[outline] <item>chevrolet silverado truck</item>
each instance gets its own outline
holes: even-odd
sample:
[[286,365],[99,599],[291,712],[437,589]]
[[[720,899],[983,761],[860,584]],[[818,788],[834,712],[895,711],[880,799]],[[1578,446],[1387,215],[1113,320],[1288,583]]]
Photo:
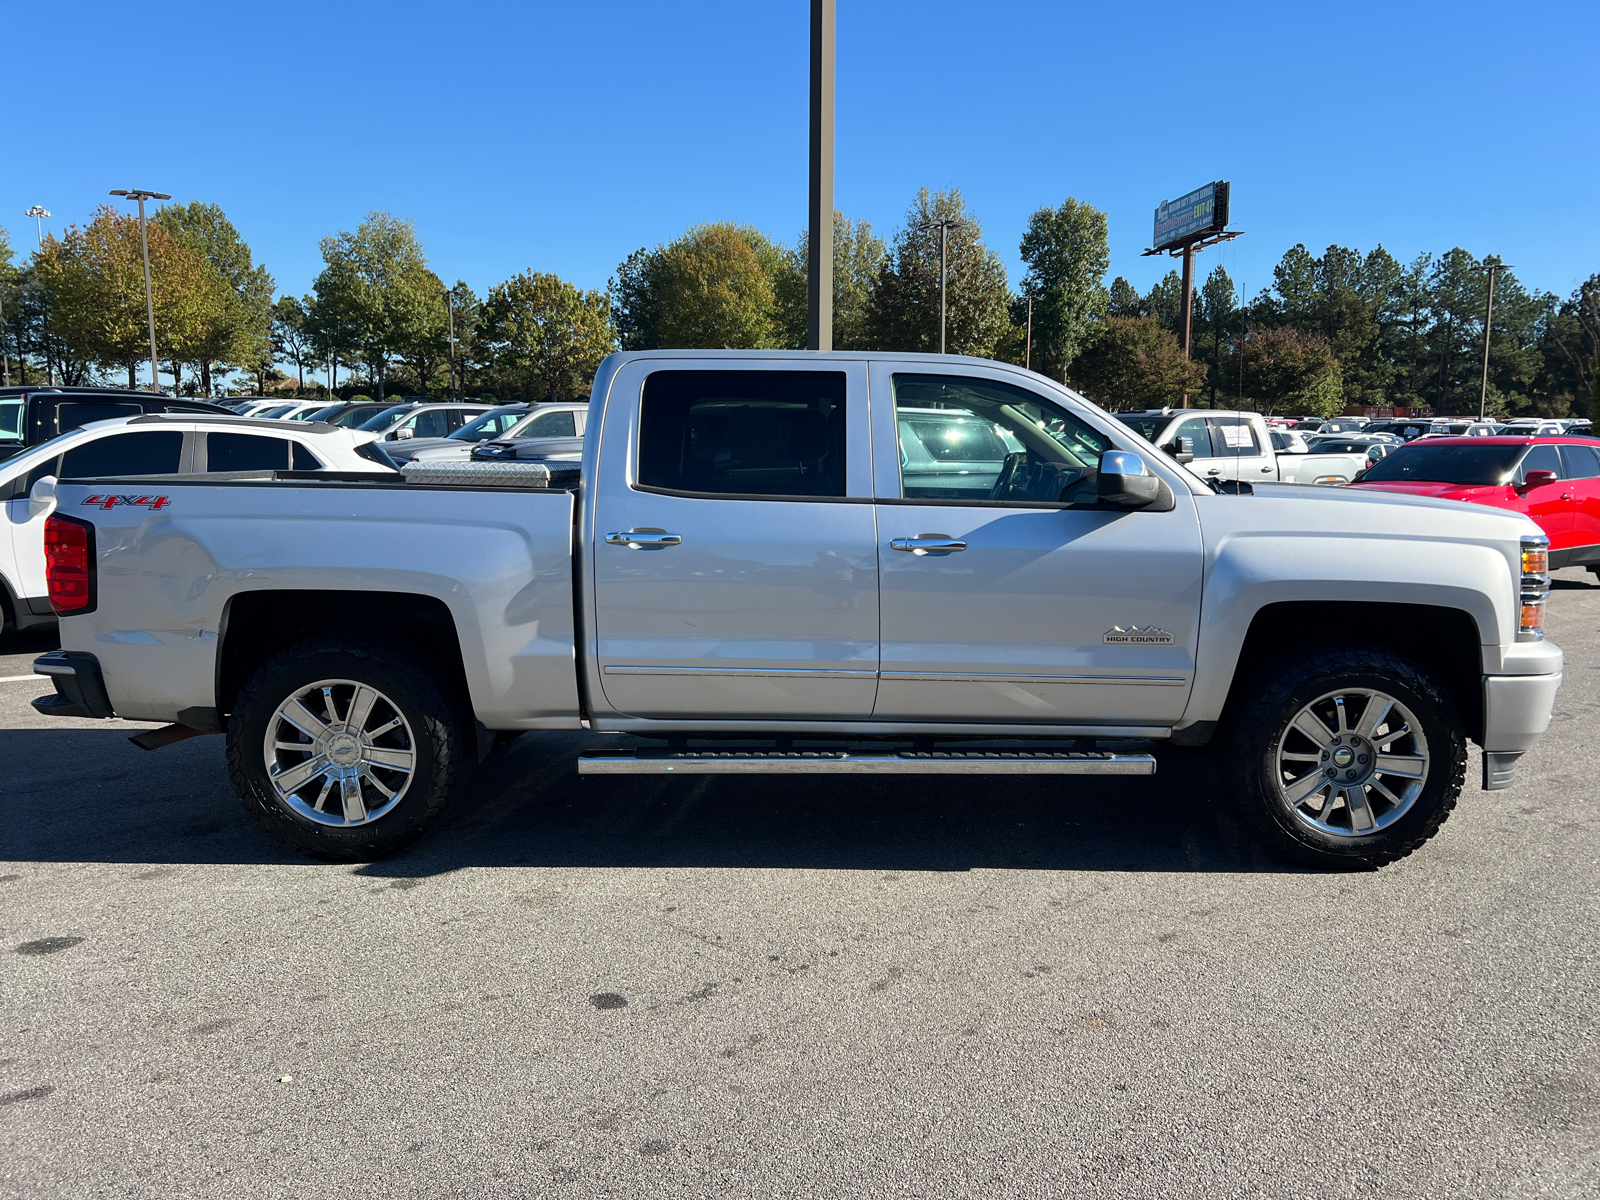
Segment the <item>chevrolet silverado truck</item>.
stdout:
[[953,356],[840,353],[661,351],[611,355],[596,373],[581,461],[418,464],[391,472],[39,480],[28,501],[45,519],[49,596],[61,618],[62,649],[37,660],[57,691],[34,702],[41,713],[170,723],[134,739],[148,749],[196,733],[223,732],[231,778],[248,814],[285,843],[324,858],[369,859],[414,839],[471,781],[474,761],[521,732],[588,730],[637,736],[623,748],[582,752],[579,773],[1145,775],[1156,770],[1153,742],[1216,746],[1226,784],[1245,815],[1280,851],[1321,865],[1378,866],[1410,852],[1440,828],[1465,782],[1468,739],[1481,745],[1484,788],[1502,788],[1549,722],[1563,655],[1542,637],[1547,540],[1525,515],[1427,498],[1197,478],[1129,427],[1060,385],[1013,366]]

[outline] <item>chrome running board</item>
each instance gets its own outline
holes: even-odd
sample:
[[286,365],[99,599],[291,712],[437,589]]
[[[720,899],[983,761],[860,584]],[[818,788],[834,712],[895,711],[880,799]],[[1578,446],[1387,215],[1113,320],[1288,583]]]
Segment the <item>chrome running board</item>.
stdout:
[[1008,750],[865,752],[834,750],[647,750],[638,752],[591,751],[580,754],[578,764],[579,775],[658,774],[735,774],[799,773],[810,774],[1007,774],[1154,775],[1156,763],[1152,755],[1099,752],[1069,752]]

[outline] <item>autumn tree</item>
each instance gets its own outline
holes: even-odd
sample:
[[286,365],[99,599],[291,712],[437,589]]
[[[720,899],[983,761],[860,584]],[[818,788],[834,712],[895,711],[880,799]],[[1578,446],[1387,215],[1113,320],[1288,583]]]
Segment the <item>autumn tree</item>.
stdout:
[[1020,245],[1020,255],[1029,268],[1022,284],[1023,296],[1032,296],[1032,365],[1038,372],[1064,381],[1070,366],[1109,307],[1110,298],[1103,281],[1110,262],[1106,213],[1070,197],[1061,206],[1039,208],[1030,217]]
[[1004,264],[984,245],[980,222],[967,210],[958,188],[934,193],[923,187],[907,211],[905,221],[884,258],[873,290],[866,328],[873,349],[899,351],[937,351],[940,346],[940,232],[925,226],[936,219],[961,222],[949,230],[947,257],[947,350],[952,353],[992,358],[1011,331],[1010,296]]
[[600,361],[616,347],[608,297],[598,290],[584,291],[552,274],[524,272],[491,287],[482,305],[475,333],[476,352],[502,399],[516,394],[530,399],[573,400],[586,396]]
[[1070,382],[1089,399],[1109,410],[1160,408],[1178,403],[1184,394],[1198,391],[1204,378],[1202,368],[1184,357],[1174,334],[1156,319],[1148,317],[1111,317],[1101,322],[1072,367]]
[[1247,407],[1314,417],[1336,416],[1345,406],[1340,366],[1325,338],[1289,327],[1255,331],[1237,340],[1229,358],[1224,360],[1224,371],[1230,378],[1241,379]]
[[696,225],[671,243],[637,251],[621,264],[607,288],[621,344],[626,349],[679,348],[771,348],[783,346],[792,334],[777,306],[780,294],[794,295],[796,266],[780,247],[755,228],[722,222]]
[[174,380],[178,383],[179,362],[193,362],[199,369],[201,394],[214,395],[213,369],[218,366],[262,370],[270,363],[274,281],[265,268],[253,261],[252,251],[218,205],[198,202],[163,205],[151,218],[151,228],[159,228],[204,264],[207,277],[180,338],[174,342]]

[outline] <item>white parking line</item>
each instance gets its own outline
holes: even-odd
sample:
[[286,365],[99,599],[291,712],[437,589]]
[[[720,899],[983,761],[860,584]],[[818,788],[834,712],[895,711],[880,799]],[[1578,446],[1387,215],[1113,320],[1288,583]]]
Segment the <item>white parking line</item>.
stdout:
[[38,680],[44,677],[32,674],[9,677],[0,677],[0,684],[27,681]]

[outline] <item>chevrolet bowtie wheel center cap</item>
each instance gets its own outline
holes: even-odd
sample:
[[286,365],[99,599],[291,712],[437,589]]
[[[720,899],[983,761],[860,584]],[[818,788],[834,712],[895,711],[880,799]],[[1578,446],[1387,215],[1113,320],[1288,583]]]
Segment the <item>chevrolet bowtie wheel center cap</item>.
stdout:
[[340,733],[332,737],[328,743],[328,758],[340,767],[349,767],[355,765],[361,757],[361,744],[356,737],[348,733]]

